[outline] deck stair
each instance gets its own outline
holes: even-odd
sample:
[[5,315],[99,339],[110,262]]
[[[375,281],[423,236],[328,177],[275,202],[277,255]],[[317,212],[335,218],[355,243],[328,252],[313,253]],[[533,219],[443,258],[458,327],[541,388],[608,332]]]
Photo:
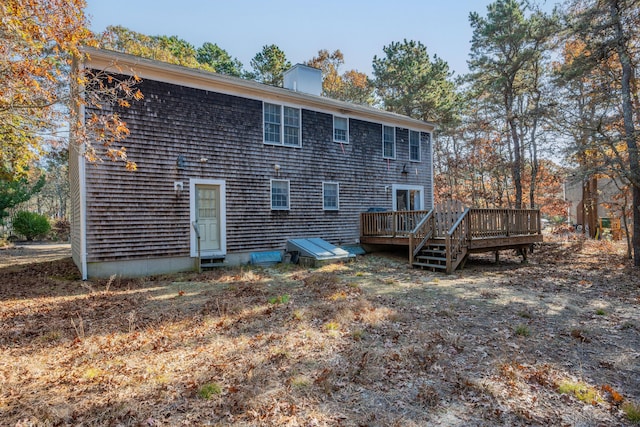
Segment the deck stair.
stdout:
[[434,271],[439,271],[446,272],[447,265],[446,252],[446,245],[443,243],[428,243],[419,253],[414,259],[413,266],[425,269],[430,269]]
[[200,256],[200,269],[203,270],[207,269],[223,267],[227,265],[224,261],[225,261],[225,255],[213,255],[209,256]]

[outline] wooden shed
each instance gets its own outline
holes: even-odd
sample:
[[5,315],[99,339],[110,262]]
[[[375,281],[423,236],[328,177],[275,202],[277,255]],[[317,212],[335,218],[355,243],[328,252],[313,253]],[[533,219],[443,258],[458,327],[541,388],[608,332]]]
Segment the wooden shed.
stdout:
[[433,209],[432,139],[435,125],[378,109],[325,98],[317,93],[319,73],[296,66],[285,80],[285,88],[263,85],[256,82],[197,70],[105,50],[87,49],[90,58],[81,66],[116,74],[134,74],[142,78],[139,87],[145,97],[118,111],[131,131],[125,143],[129,158],[137,163],[138,170],[132,173],[116,163],[88,164],[80,148],[71,145],[70,174],[72,205],[72,255],[84,278],[117,275],[134,276],[195,269],[203,262],[222,261],[229,264],[249,263],[251,253],[262,251],[285,251],[288,239],[319,237],[339,246],[360,242],[360,214],[369,211],[420,211]]

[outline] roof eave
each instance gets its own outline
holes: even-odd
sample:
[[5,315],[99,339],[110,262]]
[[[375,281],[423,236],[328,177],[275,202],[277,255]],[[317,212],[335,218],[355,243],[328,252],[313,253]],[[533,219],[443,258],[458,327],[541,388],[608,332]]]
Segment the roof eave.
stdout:
[[219,91],[225,93],[242,95],[257,99],[274,99],[297,104],[311,109],[328,110],[336,113],[379,122],[428,131],[435,131],[436,123],[428,122],[370,107],[303,93],[264,84],[253,81],[163,62],[109,50],[85,47],[81,50],[88,55],[84,65],[98,69],[128,75],[136,75],[144,79],[155,80],[213,91]]

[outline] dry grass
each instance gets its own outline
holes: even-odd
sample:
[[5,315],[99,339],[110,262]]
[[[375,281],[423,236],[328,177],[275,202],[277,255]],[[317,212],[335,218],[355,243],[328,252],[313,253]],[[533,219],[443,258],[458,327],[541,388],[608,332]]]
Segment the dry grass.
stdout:
[[[367,255],[350,264],[335,264],[316,269],[289,267],[266,269],[242,268],[131,280],[115,278],[81,283],[68,259],[25,266],[0,266],[0,384],[0,416],[3,425],[290,425],[399,426],[444,425],[631,425],[640,392],[640,282],[637,274],[621,256],[618,247],[589,241],[544,244],[524,266],[508,254],[498,266],[487,257],[474,258],[465,270],[449,277],[408,268],[403,257]],[[584,389],[597,396],[586,403],[579,398]],[[531,335],[513,332],[520,327]]]

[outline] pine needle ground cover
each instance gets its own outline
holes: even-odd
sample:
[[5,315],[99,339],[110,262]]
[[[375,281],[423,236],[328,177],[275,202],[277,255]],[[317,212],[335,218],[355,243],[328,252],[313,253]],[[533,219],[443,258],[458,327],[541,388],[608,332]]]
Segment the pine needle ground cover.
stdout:
[[140,279],[113,278],[82,282],[69,258],[22,264],[5,249],[0,256],[0,417],[3,425],[119,425],[128,426],[219,425],[362,426],[611,425],[636,426],[640,392],[640,277],[623,256],[623,248],[610,243],[575,240],[543,243],[524,265],[517,256],[502,255],[498,265],[491,256],[472,258],[465,269],[449,276],[409,268],[404,256],[386,254],[361,256],[354,262],[311,269],[288,265],[267,269],[246,267]]

